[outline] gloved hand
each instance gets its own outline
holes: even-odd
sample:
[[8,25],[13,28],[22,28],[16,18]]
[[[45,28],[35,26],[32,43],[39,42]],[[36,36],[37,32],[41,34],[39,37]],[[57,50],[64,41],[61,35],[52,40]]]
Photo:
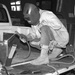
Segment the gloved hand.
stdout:
[[54,50],[52,49],[57,46],[57,42],[53,40],[54,41],[50,41],[49,48],[50,50]]
[[26,43],[27,39],[27,37],[23,34],[19,34],[16,30],[15,34],[16,32],[16,35],[18,35],[20,40],[24,43]]
[[20,40],[24,43],[26,43],[27,39],[25,35],[21,34],[20,35]]

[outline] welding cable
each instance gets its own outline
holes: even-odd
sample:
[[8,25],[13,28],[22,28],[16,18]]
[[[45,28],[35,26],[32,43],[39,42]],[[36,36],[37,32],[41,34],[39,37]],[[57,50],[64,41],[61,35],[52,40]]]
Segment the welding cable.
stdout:
[[[31,54],[31,49],[29,41],[28,41],[26,36],[22,34],[19,34],[16,30],[15,34],[18,35],[19,38],[21,38],[25,39],[26,42],[25,42],[27,45],[29,49],[28,48],[29,51],[27,55],[24,59],[27,59]],[[25,37],[20,36],[23,35]],[[24,42],[23,41],[23,43],[24,43]]]
[[8,42],[16,35],[14,34],[8,39],[7,40]]
[[[59,63],[64,64],[73,64],[75,62],[75,58],[72,54],[69,54],[65,55],[61,57],[54,59],[52,59],[54,60],[50,62],[52,63],[57,63],[61,64]],[[66,56],[71,56],[73,59],[74,60],[70,63],[63,62],[57,61],[65,57],[68,57]]]
[[[29,41],[28,41],[26,36],[25,35],[23,39],[27,40],[26,41],[25,43],[27,44],[28,48],[29,51],[27,55],[24,59],[26,59],[30,56],[31,52],[30,44]],[[16,35],[20,38],[22,38],[22,36],[16,31],[10,38],[6,40],[7,42],[8,44],[12,38]]]
[[26,40],[27,45],[29,49],[28,48],[29,51],[27,55],[24,59],[27,59],[31,54],[31,50],[30,43],[27,41]]
[[57,74],[58,75],[59,75],[59,72],[58,71],[54,66],[47,64],[47,66],[52,68]]
[[[57,61],[51,62],[49,63],[58,63],[69,64],[73,64],[75,61],[75,57],[73,55],[69,54],[65,55],[57,59],[54,60],[59,60],[65,56],[72,56],[74,60],[70,63],[58,62]],[[59,75],[59,72],[58,71],[54,66],[47,64],[47,66],[53,68],[57,74],[58,75]]]

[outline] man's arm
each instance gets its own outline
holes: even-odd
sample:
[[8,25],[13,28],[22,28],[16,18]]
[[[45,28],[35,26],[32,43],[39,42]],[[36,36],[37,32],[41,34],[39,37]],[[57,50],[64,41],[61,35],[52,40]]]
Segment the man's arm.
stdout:
[[26,37],[28,41],[33,41],[31,40],[35,39],[36,35],[36,31],[32,28],[28,27],[30,28],[18,28],[17,31],[19,35],[20,33],[20,40],[23,42],[25,42],[25,37]]

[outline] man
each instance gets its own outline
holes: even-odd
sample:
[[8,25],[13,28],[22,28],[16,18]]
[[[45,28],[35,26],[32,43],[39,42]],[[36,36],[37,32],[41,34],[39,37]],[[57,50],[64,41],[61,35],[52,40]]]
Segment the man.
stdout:
[[[61,54],[62,50],[61,48],[66,48],[66,46],[69,41],[69,35],[67,30],[63,24],[62,23],[53,12],[45,10],[40,9],[33,4],[29,3],[26,3],[24,7],[23,13],[24,17],[24,18],[28,23],[32,25],[31,28],[30,27],[27,33],[27,35],[26,35],[29,40],[32,47],[33,46],[38,47],[41,51],[40,56],[38,58],[31,61],[31,64],[36,65],[40,65],[49,63],[49,59],[53,59],[57,57],[57,56]],[[20,40],[24,42],[24,40],[22,39]],[[49,55],[48,52],[51,51],[51,52]],[[22,33],[23,34],[25,35],[26,34]]]

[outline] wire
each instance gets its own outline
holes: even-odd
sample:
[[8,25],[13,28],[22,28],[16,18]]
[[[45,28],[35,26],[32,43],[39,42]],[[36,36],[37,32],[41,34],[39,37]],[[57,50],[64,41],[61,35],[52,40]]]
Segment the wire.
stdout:
[[[68,54],[64,56],[59,58],[60,59],[56,59],[56,60],[60,60],[62,58],[66,56],[72,56],[73,57],[73,61],[70,63],[58,62],[55,61],[50,63],[60,63],[67,64],[71,64],[75,62],[75,57],[73,55],[69,54]],[[59,72],[58,71],[54,66],[47,64],[47,66],[52,68],[56,71],[54,72],[57,72],[57,75],[59,75]]]
[[[50,62],[52,63],[60,63],[67,64],[71,64],[75,62],[75,57],[73,55],[69,54],[65,55],[59,58],[53,59],[54,60]],[[73,59],[74,60],[70,63],[63,62],[57,61],[65,57],[68,57],[66,56],[71,56]]]
[[59,72],[58,71],[54,66],[47,64],[47,66],[53,68],[57,74],[58,75],[59,75]]
[[[23,37],[24,35],[23,39],[27,40],[26,41],[25,43],[27,43],[29,50],[28,54],[27,55],[24,59],[26,59],[30,56],[31,52],[30,44],[29,43],[26,36],[24,34]],[[22,37],[16,30],[15,34],[18,35],[19,38],[22,38]]]
[[[29,50],[28,48],[29,51],[27,55],[24,59],[26,59],[30,56],[31,52],[30,44],[29,43],[26,37],[26,35],[24,39],[27,41],[24,43],[27,43]],[[15,34],[14,34],[8,39],[7,40],[8,43],[16,34],[20,39],[21,35],[16,31]]]
[[27,43],[29,50],[28,48],[29,51],[27,55],[24,59],[27,59],[31,54],[31,50],[30,45],[28,41],[25,42]]

